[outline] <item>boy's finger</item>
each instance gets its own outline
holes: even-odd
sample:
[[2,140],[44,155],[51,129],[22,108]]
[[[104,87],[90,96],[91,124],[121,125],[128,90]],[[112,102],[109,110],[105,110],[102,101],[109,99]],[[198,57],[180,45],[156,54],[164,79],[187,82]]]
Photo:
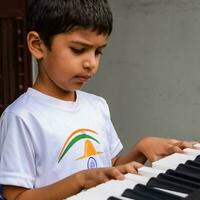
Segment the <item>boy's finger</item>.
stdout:
[[197,147],[193,146],[199,142],[192,141],[188,142],[183,141],[182,146],[183,144],[183,148],[190,148],[197,149],[195,148]]
[[151,162],[153,162],[159,160],[165,156],[163,155],[155,155],[154,157],[153,155],[150,161]]
[[188,148],[195,148],[194,145],[195,144],[198,142],[190,141],[192,142],[184,141],[180,141],[176,143],[175,146],[177,146],[181,149]]
[[126,173],[138,174],[138,173],[137,169],[130,165],[129,164],[126,168]]
[[109,173],[108,176],[109,176],[113,179],[122,180],[125,178],[121,171],[117,168],[116,167],[112,167],[114,168],[111,168],[109,172],[107,173]]
[[144,165],[138,162],[133,162],[132,165],[133,163],[133,167],[137,169],[142,167]]
[[104,183],[110,180],[109,173],[108,173],[105,171],[101,172],[98,176],[97,181],[98,179],[98,184]]
[[104,183],[110,180],[108,177],[104,176],[102,176],[101,180],[100,178],[100,183]]
[[179,140],[175,139],[169,139],[169,143],[173,145],[179,142]]
[[183,153],[183,151],[181,147],[179,146],[174,146],[173,149],[173,153]]
[[[180,142],[174,143],[174,144],[169,146],[168,151],[168,155],[175,153],[183,153],[183,149],[187,147],[185,145],[182,141],[178,141]],[[189,148],[189,145],[188,146]]]

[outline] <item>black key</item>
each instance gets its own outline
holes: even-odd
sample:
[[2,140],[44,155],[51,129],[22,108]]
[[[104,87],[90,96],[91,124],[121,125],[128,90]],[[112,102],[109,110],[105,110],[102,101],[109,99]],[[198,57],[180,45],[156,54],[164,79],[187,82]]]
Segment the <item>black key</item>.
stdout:
[[198,189],[200,188],[200,184],[195,182],[193,182],[189,180],[184,179],[179,177],[176,177],[171,175],[163,174],[162,173],[158,175],[157,178],[160,179],[170,181],[174,183],[176,183],[184,186],[185,185],[189,186],[191,187],[193,191]]
[[198,155],[195,159],[194,161],[200,162],[200,155]]
[[199,178],[200,178],[200,169],[186,164],[179,164],[175,171],[181,172],[186,174],[195,176]]
[[180,200],[181,198],[182,197],[169,193],[168,193],[164,191],[160,190],[150,187],[149,187],[145,185],[139,184],[135,186],[133,190],[135,191],[139,191],[137,192],[148,194],[150,196],[152,196],[159,199],[166,200]]
[[154,178],[152,178],[148,181],[147,186],[160,188],[170,190],[179,192],[187,194],[191,193],[194,189],[195,188],[192,188],[188,185],[184,185],[177,183],[176,183],[172,181],[164,180],[153,177]]
[[200,198],[199,199],[200,195],[200,189],[198,190],[197,190],[193,192],[185,198],[183,199],[186,200],[199,200]]
[[194,182],[198,184],[200,184],[200,178],[198,177],[193,176],[195,175],[192,175],[188,174],[190,175],[180,172],[170,169],[166,171],[165,174],[174,176],[175,177],[183,178],[184,179]]
[[160,199],[149,195],[144,193],[142,193],[138,191],[130,189],[126,189],[123,193],[122,196],[132,199],[141,200],[160,200]]
[[196,161],[188,160],[188,162],[187,160],[185,164],[189,165],[190,166],[196,167],[200,169],[200,162]]
[[122,200],[120,198],[114,197],[112,196],[107,199],[108,200]]

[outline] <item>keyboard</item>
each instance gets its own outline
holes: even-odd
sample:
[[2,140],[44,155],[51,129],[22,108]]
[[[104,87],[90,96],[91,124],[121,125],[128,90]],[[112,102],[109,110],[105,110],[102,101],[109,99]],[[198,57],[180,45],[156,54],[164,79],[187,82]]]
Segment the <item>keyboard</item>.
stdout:
[[[125,174],[125,180],[111,180],[107,182],[82,192],[78,194],[71,197],[67,198],[67,200],[128,200],[132,199],[139,200],[179,200],[186,199],[195,200],[195,198],[189,198],[192,194],[200,189],[200,143],[195,145],[199,149],[192,149],[188,148],[184,149],[184,153],[175,153],[152,163],[152,167],[144,166],[138,169],[139,175],[133,174]],[[200,200],[200,192],[196,195],[198,195]]]

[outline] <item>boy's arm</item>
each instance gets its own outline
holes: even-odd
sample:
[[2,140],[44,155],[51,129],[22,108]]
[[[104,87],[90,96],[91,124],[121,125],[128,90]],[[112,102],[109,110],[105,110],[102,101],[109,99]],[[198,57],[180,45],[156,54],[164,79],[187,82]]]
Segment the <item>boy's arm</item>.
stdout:
[[36,200],[34,199],[41,200],[60,200],[70,196],[77,193],[81,191],[82,188],[78,179],[78,173],[74,175],[70,176],[54,184],[40,188],[36,189],[29,189],[16,186],[10,186],[4,185],[3,188],[3,196],[8,200]]
[[123,174],[130,173],[137,173],[137,168],[141,167],[141,164],[135,162],[131,162],[124,165],[120,165],[116,167],[102,168],[98,168],[94,169],[84,170],[67,177],[62,180],[51,185],[36,189],[28,189],[20,187],[14,186],[8,186],[4,185],[3,193],[4,197],[8,200],[36,200],[34,199],[41,200],[60,200],[79,193],[83,189],[88,189],[102,183],[106,182],[111,179],[115,179],[120,180],[125,179]]
[[194,148],[194,144],[198,142],[190,141],[191,142],[184,141],[180,141],[175,139],[171,139],[155,137],[146,137],[142,139],[137,143],[137,144],[133,146],[127,154],[123,156],[116,157],[112,160],[113,166],[115,166],[129,162],[133,161],[133,160],[144,164],[145,163],[147,159],[152,162],[160,159],[165,156],[169,155],[173,153],[182,153],[184,148]]
[[147,159],[144,155],[140,150],[140,149],[137,144],[133,146],[127,154],[114,157],[112,160],[112,165],[115,166],[121,165],[127,163],[134,161],[144,164],[145,163]]

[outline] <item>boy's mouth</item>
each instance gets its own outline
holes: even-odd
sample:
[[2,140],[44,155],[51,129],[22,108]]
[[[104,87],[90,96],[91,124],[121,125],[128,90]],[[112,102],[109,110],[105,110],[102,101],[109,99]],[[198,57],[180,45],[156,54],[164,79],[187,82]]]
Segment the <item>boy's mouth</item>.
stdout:
[[84,83],[88,81],[90,78],[91,80],[91,76],[87,75],[83,75],[85,76],[76,76],[76,78],[79,82]]

